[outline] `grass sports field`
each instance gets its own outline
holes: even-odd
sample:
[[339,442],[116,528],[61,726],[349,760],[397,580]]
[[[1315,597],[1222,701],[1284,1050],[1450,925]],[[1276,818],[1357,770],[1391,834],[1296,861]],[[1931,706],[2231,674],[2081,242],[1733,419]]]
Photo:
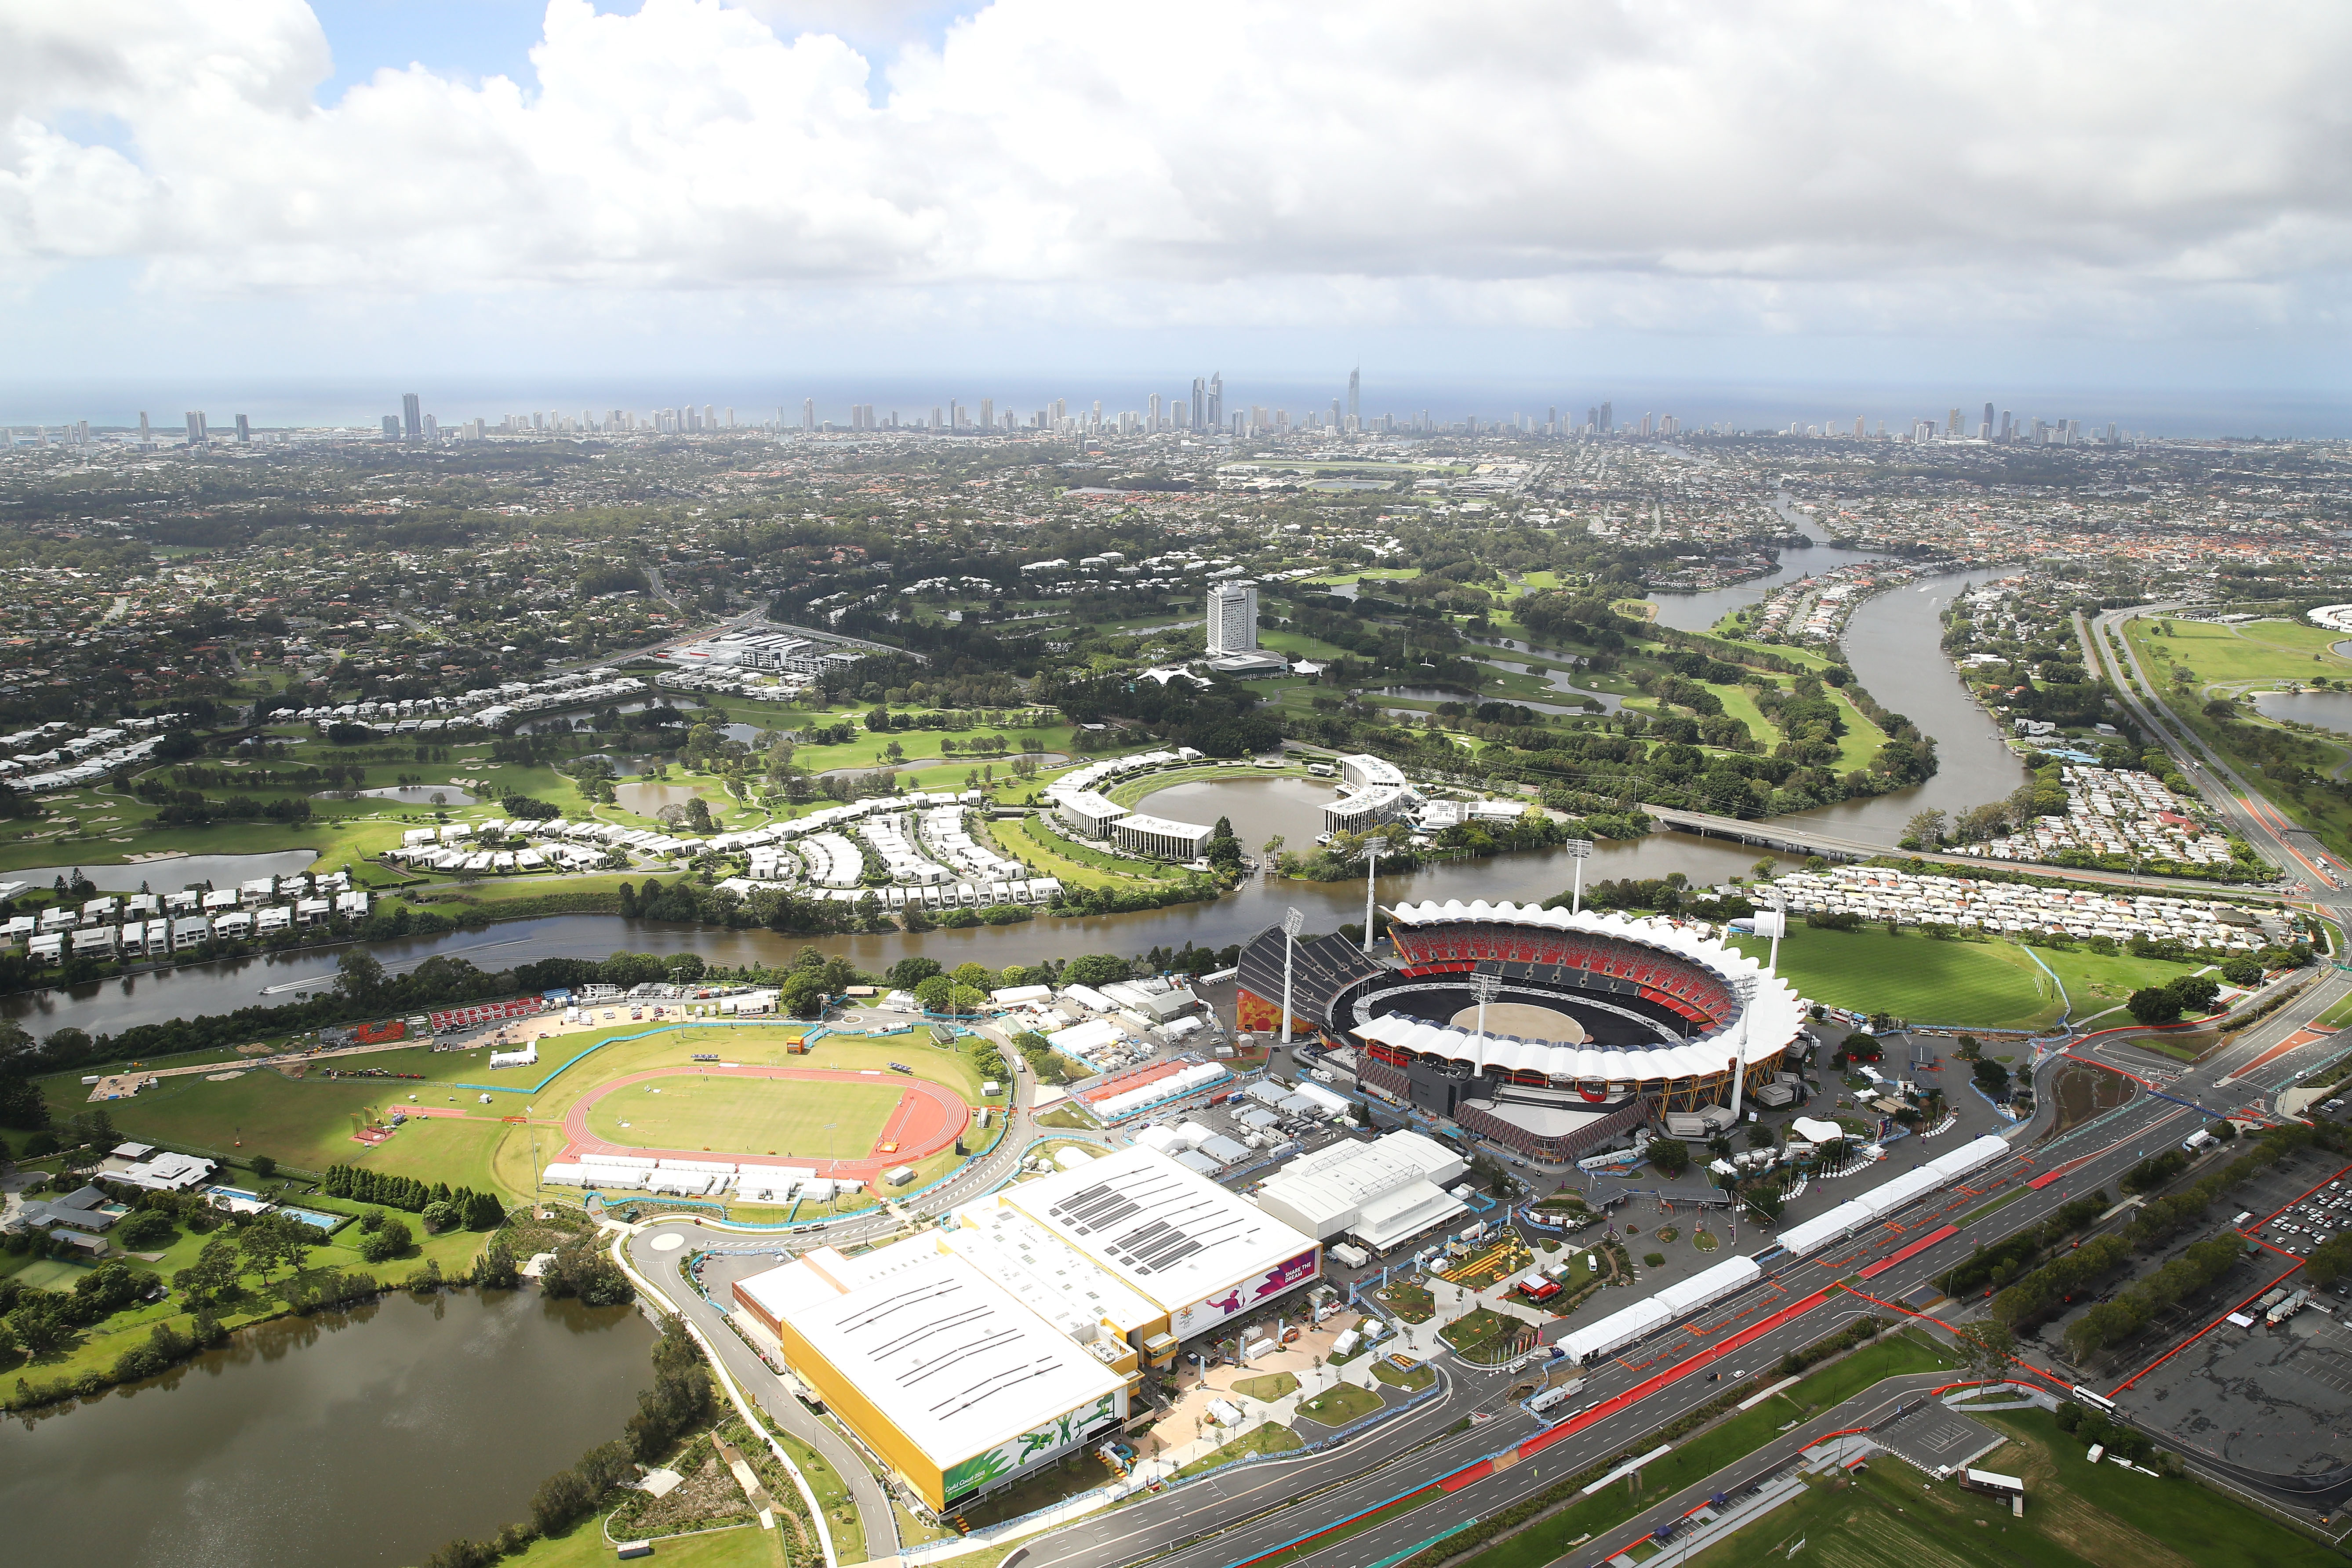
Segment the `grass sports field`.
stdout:
[[2193,670],[2200,686],[2259,684],[2286,680],[2308,682],[2317,676],[2339,678],[2352,672],[2352,662],[2332,652],[2333,645],[2344,640],[2344,635],[2298,622],[2270,620],[2230,626],[2141,616],[2126,624],[2126,632],[2152,679],[2168,684],[2172,668],[2184,665]]
[[[982,1105],[980,1073],[963,1052],[940,1049],[916,1033],[873,1040],[828,1036],[803,1056],[787,1051],[804,1033],[801,1026],[672,1028],[650,1034],[637,1022],[542,1038],[538,1067],[489,1073],[487,1050],[437,1052],[417,1047],[317,1063],[299,1080],[259,1068],[218,1083],[203,1075],[170,1078],[132,1099],[108,1102],[107,1109],[122,1135],[247,1160],[261,1153],[308,1171],[344,1163],[514,1195],[531,1191],[534,1133],[542,1163],[562,1146],[564,1116],[616,1081],[652,1069],[672,1074],[659,1087],[693,1085],[694,1054],[716,1054],[740,1063],[887,1074],[871,1084],[734,1082],[730,1089],[755,1106],[782,1107],[795,1090],[793,1108],[776,1112],[796,1128],[838,1121],[843,1157],[865,1156],[909,1079],[887,1069],[895,1059],[968,1104]],[[78,1073],[41,1080],[53,1113],[61,1119],[87,1107]],[[362,1128],[386,1122],[395,1106],[411,1113],[400,1131],[373,1146],[357,1140]],[[326,1067],[422,1075],[420,1079],[325,1079]],[[951,1151],[917,1164],[927,1181],[953,1164]],[[810,1148],[811,1144],[745,1141],[739,1152]],[[636,1128],[613,1138],[656,1145]],[[632,1103],[632,1089],[616,1089],[606,1104]],[[717,1108],[719,1093],[700,1099],[687,1095],[706,1111]],[[496,1085],[488,1105],[468,1084]],[[685,1146],[721,1146],[709,1135]],[[667,1100],[636,1090],[636,1100]]]
[[806,1157],[862,1157],[874,1146],[901,1100],[900,1079],[850,1084],[817,1084],[796,1080],[749,1080],[679,1075],[614,1089],[587,1108],[586,1123],[590,1134],[617,1145]]
[[[2023,948],[2011,942],[1940,941],[1910,930],[1892,936],[1880,926],[1844,933],[1793,925],[1780,952],[1780,973],[1813,1002],[1870,1014],[1883,1011],[1916,1023],[2027,1028],[2055,1022],[2064,1009],[2057,986]],[[2113,1006],[2136,987],[2163,983],[2194,966],[2159,961],[2034,950],[2063,984],[2076,1020]],[[1740,936],[1733,944],[1760,960],[1770,944]]]

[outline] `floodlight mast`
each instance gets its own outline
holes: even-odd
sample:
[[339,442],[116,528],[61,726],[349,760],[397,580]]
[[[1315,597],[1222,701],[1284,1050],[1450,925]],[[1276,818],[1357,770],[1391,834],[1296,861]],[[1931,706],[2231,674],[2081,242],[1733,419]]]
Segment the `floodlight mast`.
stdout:
[[1593,852],[1594,843],[1587,839],[1569,839],[1562,846],[1574,862],[1574,877],[1572,895],[1571,914],[1580,913],[1581,888],[1584,862]]
[[1285,937],[1285,957],[1280,1044],[1286,1048],[1292,1042],[1292,989],[1294,941],[1305,923],[1303,914],[1295,908],[1287,908],[1280,924]]
[[1474,1061],[1477,1070],[1482,1074],[1484,1069],[1484,1050],[1486,1036],[1486,1009],[1488,1004],[1500,989],[1500,977],[1491,973],[1481,972],[1474,974],[1471,984],[1478,1005],[1478,1013],[1475,1041],[1474,1047]]
[[1374,836],[1365,840],[1364,852],[1368,861],[1366,900],[1366,912],[1361,950],[1369,955],[1373,950],[1377,871],[1377,862],[1382,847],[1382,840]]

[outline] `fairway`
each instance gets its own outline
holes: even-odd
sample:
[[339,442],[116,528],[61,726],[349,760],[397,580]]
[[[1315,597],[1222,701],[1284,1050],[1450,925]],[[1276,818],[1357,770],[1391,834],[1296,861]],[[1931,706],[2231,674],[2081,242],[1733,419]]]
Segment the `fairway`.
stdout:
[[873,1149],[899,1103],[905,1080],[830,1083],[713,1078],[679,1074],[614,1089],[585,1108],[586,1131],[595,1139],[620,1147],[668,1148],[800,1158],[864,1158]]

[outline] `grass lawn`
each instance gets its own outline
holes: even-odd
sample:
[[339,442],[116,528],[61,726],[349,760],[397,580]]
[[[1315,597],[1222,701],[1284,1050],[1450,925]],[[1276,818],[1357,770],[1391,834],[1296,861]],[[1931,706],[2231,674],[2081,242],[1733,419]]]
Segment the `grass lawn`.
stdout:
[[[658,1562],[686,1568],[783,1568],[786,1559],[782,1543],[782,1531],[764,1531],[750,1525],[708,1534],[686,1536],[657,1542]],[[538,1541],[519,1556],[504,1560],[519,1568],[604,1568],[614,1562],[614,1547],[607,1542],[596,1519],[580,1524],[562,1537]],[[845,1556],[844,1562],[861,1561]]]
[[2172,667],[2184,664],[2194,671],[2200,684],[2293,680],[2306,682],[2318,674],[2336,678],[2352,671],[2352,662],[2329,650],[2344,635],[2294,621],[2269,620],[2227,626],[2171,619],[2171,636],[2155,636],[2156,619],[2141,616],[2128,623],[2125,632],[2151,678],[2165,682]]
[[2325,1011],[2316,1021],[2319,1026],[2330,1028],[2340,1028],[2352,1022],[2352,996],[2348,996]]
[[1839,710],[1847,731],[1840,739],[1841,755],[1834,766],[1842,772],[1866,767],[1885,742],[1885,733],[1858,710],[1842,689],[1826,687],[1827,693]]
[[1410,1393],[1419,1391],[1431,1385],[1434,1380],[1434,1370],[1425,1363],[1416,1365],[1406,1371],[1401,1371],[1385,1355],[1372,1363],[1371,1372],[1377,1380]]
[[[2023,1027],[2055,1020],[2062,1008],[2051,982],[2013,944],[1939,941],[1909,930],[1894,936],[1879,926],[1841,933],[1796,925],[1780,948],[1780,974],[1817,1003],[1868,1013],[1885,1012],[1921,1023]],[[1759,960],[1766,956],[1769,942],[1737,937],[1734,944]]]
[[[1920,1341],[1901,1334],[1879,1340],[1747,1412],[1737,1413],[1642,1468],[1643,1492],[1632,1496],[1621,1484],[1588,1498],[1468,1559],[1467,1568],[1540,1568],[1559,1555],[1567,1542],[1616,1529],[1663,1498],[1709,1475],[1769,1442],[1784,1426],[1833,1406],[1886,1376],[1950,1367],[1953,1359]],[[1910,1568],[1903,1559],[1833,1559],[1886,1568]]]
[[1287,1427],[1266,1420],[1215,1450],[1181,1468],[1175,1474],[1180,1478],[1200,1474],[1248,1456],[1290,1452],[1304,1447],[1304,1440]]
[[1724,712],[1747,723],[1750,732],[1768,752],[1785,738],[1782,731],[1758,708],[1755,691],[1746,686],[1709,684],[1706,687],[1721,700]]
[[1169,881],[1181,879],[1183,872],[1158,863],[1114,855],[1078,844],[1056,833],[1035,815],[1013,823],[993,819],[987,824],[990,832],[1009,857],[1030,862],[1039,872],[1078,886],[1108,886],[1122,880]]
[[1807,1493],[1689,1561],[1697,1568],[1738,1568],[1760,1561],[1830,1564],[1910,1564],[1980,1568],[2016,1563],[2162,1568],[2249,1568],[2340,1562],[2339,1554],[2187,1479],[2153,1479],[2112,1465],[2090,1465],[2084,1447],[2056,1430],[2053,1416],[2038,1412],[1978,1416],[2015,1439],[1981,1461],[1983,1467],[2021,1476],[2027,1487],[2027,1508],[2021,1520],[1995,1500],[1927,1477],[1893,1455],[1874,1458],[1865,1472],[1811,1482]]
[[1374,1289],[1373,1298],[1395,1316],[1409,1323],[1424,1322],[1435,1314],[1434,1300],[1427,1288],[1409,1280],[1393,1280],[1389,1285]]
[[702,1149],[719,1152],[812,1156],[831,1150],[827,1157],[862,1157],[872,1148],[903,1094],[898,1076],[874,1082],[814,1084],[798,1081],[701,1078],[680,1075],[618,1089],[591,1106],[587,1113],[587,1129],[594,1136],[625,1147]]
[[1297,1407],[1300,1415],[1333,1428],[1344,1426],[1370,1415],[1381,1407],[1381,1402],[1377,1394],[1352,1383],[1340,1383],[1304,1402]]
[[1038,1126],[1075,1130],[1093,1130],[1097,1124],[1075,1105],[1066,1103],[1055,1106],[1035,1118]]
[[2074,1016],[2078,1020],[2108,1005],[2124,1000],[2136,989],[2166,984],[2179,975],[2194,972],[2203,964],[2137,958],[2125,954],[2105,956],[2080,950],[2068,952],[2037,948],[2032,951],[2061,979],[2074,1005]]
[[1281,1398],[1298,1388],[1299,1383],[1296,1375],[1286,1371],[1236,1380],[1232,1386],[1235,1392],[1248,1397],[1269,1403]]

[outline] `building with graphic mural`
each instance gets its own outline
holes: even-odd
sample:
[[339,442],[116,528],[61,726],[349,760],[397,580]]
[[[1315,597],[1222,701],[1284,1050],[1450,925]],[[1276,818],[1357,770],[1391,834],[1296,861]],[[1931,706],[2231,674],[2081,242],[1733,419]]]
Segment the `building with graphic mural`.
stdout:
[[1137,1145],[1002,1190],[953,1213],[944,1227],[855,1257],[823,1247],[732,1286],[741,1313],[769,1331],[794,1374],[935,1512],[949,1512],[1121,1429],[1146,1368],[1171,1364],[1184,1341],[1238,1328],[1246,1316],[1282,1302],[1320,1275],[1318,1242],[1155,1150]]

